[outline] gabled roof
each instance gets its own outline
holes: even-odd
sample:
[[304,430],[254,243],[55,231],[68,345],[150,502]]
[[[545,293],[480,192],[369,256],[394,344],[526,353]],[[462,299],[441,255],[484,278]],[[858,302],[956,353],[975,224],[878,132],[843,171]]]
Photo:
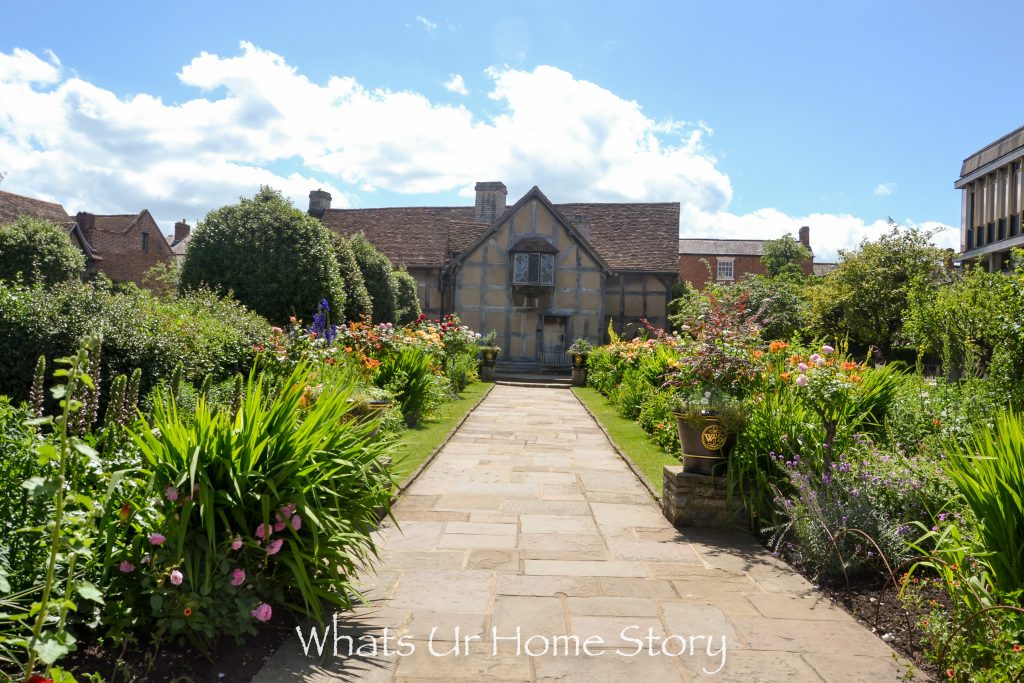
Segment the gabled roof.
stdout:
[[[678,272],[676,249],[679,231],[679,203],[587,203],[553,204],[547,203],[612,271]],[[474,206],[461,207],[405,207],[370,209],[334,209],[326,211],[321,219],[325,226],[346,236],[361,232],[396,265],[441,266],[449,255],[465,253],[493,225],[475,222]],[[588,229],[586,236],[571,221],[577,215],[587,217]]]
[[689,238],[678,240],[678,255],[744,256],[762,256],[765,240],[733,239],[714,239]]
[[533,186],[530,190],[519,199],[514,205],[510,207],[484,232],[459,256],[460,260],[465,258],[497,230],[502,223],[521,209],[530,199],[535,199],[541,202],[563,226],[578,243],[607,271],[612,270],[605,260],[577,230],[569,220],[554,206],[537,186]]
[[193,233],[189,232],[186,236],[179,240],[168,241],[172,252],[176,255],[184,256],[186,253],[188,244],[190,241]]
[[63,226],[72,220],[61,204],[28,197],[7,192],[0,190],[0,225],[13,222],[23,215],[28,215],[40,218]]

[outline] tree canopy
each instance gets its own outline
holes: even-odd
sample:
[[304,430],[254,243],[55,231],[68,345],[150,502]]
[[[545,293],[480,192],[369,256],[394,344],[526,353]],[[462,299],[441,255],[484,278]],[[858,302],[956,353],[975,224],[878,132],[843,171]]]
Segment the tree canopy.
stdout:
[[292,315],[308,318],[315,312],[318,302],[326,298],[335,310],[344,310],[346,297],[329,231],[316,219],[297,209],[279,192],[263,186],[255,196],[212,211],[200,222],[192,236],[180,276],[179,290],[184,291],[206,285],[222,295],[232,291],[236,299],[273,322],[283,323]]
[[363,234],[359,233],[351,237],[348,241],[372,301],[372,318],[374,322],[393,322],[395,318],[395,285],[390,261],[368,241]]
[[813,257],[811,250],[788,234],[781,238],[765,242],[761,258],[761,262],[769,276],[776,276],[784,274],[803,274],[802,265]]
[[37,284],[50,285],[79,278],[85,267],[85,257],[72,241],[66,229],[42,219],[25,215],[14,222],[0,227],[0,279],[13,281],[19,280],[29,285]]

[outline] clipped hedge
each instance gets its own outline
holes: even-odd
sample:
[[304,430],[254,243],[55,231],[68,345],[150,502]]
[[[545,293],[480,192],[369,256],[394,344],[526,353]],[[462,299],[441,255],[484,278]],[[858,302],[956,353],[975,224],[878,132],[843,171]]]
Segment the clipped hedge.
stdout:
[[197,291],[176,299],[162,300],[145,291],[131,288],[117,292],[100,284],[65,283],[49,289],[0,282],[0,372],[0,393],[19,398],[26,398],[37,358],[44,354],[48,360],[73,354],[86,333],[101,331],[103,336],[102,350],[103,376],[107,377],[141,368],[143,392],[170,374],[178,363],[183,364],[183,378],[198,385],[207,373],[218,379],[249,370],[255,357],[254,346],[268,338],[271,329],[265,320],[234,301],[220,298],[207,291]]

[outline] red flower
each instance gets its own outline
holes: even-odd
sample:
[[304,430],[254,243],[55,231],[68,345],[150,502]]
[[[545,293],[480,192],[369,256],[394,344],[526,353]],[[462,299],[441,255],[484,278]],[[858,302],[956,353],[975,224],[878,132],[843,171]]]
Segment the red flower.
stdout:
[[1012,646],[1013,653],[1014,652],[1022,652],[1022,649],[1024,649],[1020,644],[1016,644]]
[[26,683],[53,683],[53,679],[49,678],[46,678],[39,674],[32,674],[26,681]]
[[950,668],[946,670],[946,676],[951,679],[955,676],[955,672],[954,669]]
[[192,610],[190,607],[186,607],[183,611],[185,617],[187,618],[191,616],[192,614]]

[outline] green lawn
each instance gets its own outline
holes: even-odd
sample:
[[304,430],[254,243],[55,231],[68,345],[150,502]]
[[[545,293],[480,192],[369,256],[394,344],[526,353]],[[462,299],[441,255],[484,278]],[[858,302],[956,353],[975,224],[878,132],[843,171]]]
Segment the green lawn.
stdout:
[[596,417],[609,435],[617,448],[627,456],[644,476],[660,497],[663,489],[663,475],[662,470],[664,465],[678,465],[679,461],[649,440],[645,431],[635,422],[621,417],[605,397],[593,388],[574,387],[572,390]]
[[400,439],[395,447],[397,452],[393,469],[396,480],[400,485],[404,485],[408,479],[427,458],[437,449],[463,417],[478,404],[493,385],[492,383],[476,382],[466,388],[457,400],[444,404],[433,417],[425,421],[417,428],[408,430]]

